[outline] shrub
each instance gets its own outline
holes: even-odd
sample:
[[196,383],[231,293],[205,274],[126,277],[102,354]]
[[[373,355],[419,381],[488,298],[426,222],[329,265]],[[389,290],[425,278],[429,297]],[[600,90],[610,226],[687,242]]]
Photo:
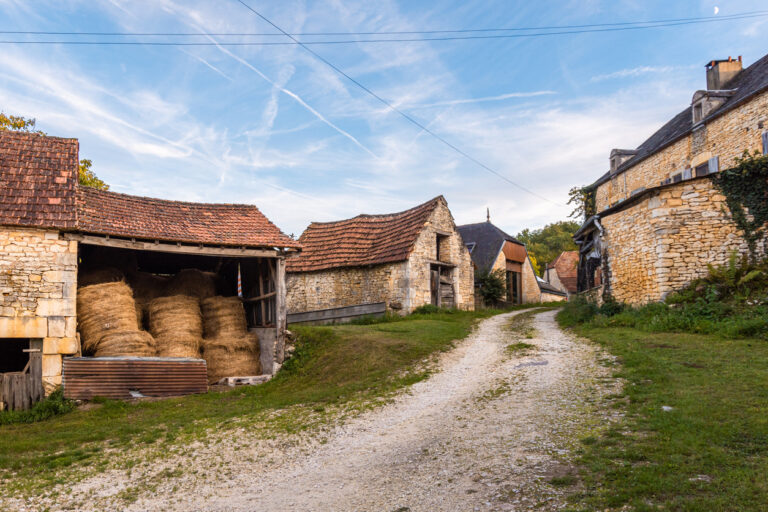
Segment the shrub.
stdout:
[[585,323],[593,319],[598,314],[598,307],[593,303],[588,301],[582,297],[577,296],[566,302],[562,310],[558,313],[557,318],[562,326],[569,327]]
[[494,304],[498,302],[506,296],[506,276],[504,270],[498,269],[494,271],[478,273],[476,276],[476,283],[479,288],[479,292],[486,304]]
[[437,306],[430,304],[425,304],[414,309],[412,314],[419,315],[433,314],[447,311],[448,310],[443,310]]
[[60,388],[44,399],[35,404],[31,409],[22,411],[4,411],[0,412],[0,425],[6,425],[22,423],[31,423],[41,421],[58,415],[65,414],[71,411],[75,408],[74,402],[69,400],[64,399],[62,390]]

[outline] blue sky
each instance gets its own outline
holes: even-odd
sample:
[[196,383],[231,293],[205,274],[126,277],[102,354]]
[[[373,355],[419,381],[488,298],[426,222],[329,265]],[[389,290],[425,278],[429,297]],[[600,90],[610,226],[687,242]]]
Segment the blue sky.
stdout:
[[[299,234],[310,221],[329,221],[366,213],[398,212],[443,193],[458,224],[484,221],[487,206],[495,223],[511,233],[566,218],[571,208],[565,205],[570,187],[591,182],[607,169],[610,148],[633,148],[689,103],[695,90],[705,87],[705,61],[743,54],[746,66],[768,52],[768,17],[657,29],[513,39],[416,43],[331,45],[312,48],[439,135],[537,195],[531,195],[481,169],[392,112],[297,46],[237,47],[44,46],[0,45],[0,111],[37,118],[38,127],[52,135],[79,138],[81,157],[93,159],[95,172],[118,192],[182,200],[255,203],[285,232]],[[305,1],[247,2],[289,32],[343,32],[460,29],[584,24],[712,16],[717,5],[720,16],[765,8],[758,1],[474,1]],[[267,24],[234,0],[64,1],[0,0],[0,30],[233,33],[274,32]],[[242,37],[213,36],[210,41],[243,41]],[[28,36],[3,34],[0,39],[19,40]]]

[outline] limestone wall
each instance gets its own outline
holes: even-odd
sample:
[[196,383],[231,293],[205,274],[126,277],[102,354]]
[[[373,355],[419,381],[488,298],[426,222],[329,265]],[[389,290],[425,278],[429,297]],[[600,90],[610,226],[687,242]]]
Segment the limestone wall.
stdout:
[[542,302],[541,293],[532,264],[529,258],[526,258],[526,260],[522,265],[523,269],[522,276],[522,303],[535,303]]
[[43,340],[42,372],[47,393],[61,383],[62,355],[75,354],[80,350],[76,335],[76,309],[77,242],[64,240],[57,231],[30,228],[0,227],[0,338],[31,338]]
[[568,299],[565,297],[560,295],[552,294],[545,292],[544,291],[541,295],[541,302],[558,302],[565,301]]
[[405,262],[368,267],[358,267],[342,268],[311,272],[287,273],[287,308],[289,313],[309,311],[370,303],[385,302],[390,309],[399,310],[404,307],[406,299],[407,281],[406,276],[407,266]]
[[605,217],[601,221],[605,231],[603,242],[604,256],[607,260],[609,272],[607,284],[611,293],[617,300],[634,304],[662,300],[671,292],[681,289],[693,280],[708,274],[707,264],[721,265],[726,263],[731,252],[747,252],[746,242],[729,217],[724,197],[713,186],[709,178],[699,178],[669,187],[625,210]]
[[632,191],[642,187],[649,188],[659,186],[660,182],[683,168],[693,168],[707,161],[712,157],[718,156],[721,170],[734,166],[737,158],[746,150],[750,152],[762,150],[762,132],[768,130],[768,126],[759,127],[759,124],[768,121],[768,92],[764,92],[750,101],[711,121],[701,128],[659,152],[649,157],[598,187],[596,194],[596,205],[599,212],[622,199],[626,199]]

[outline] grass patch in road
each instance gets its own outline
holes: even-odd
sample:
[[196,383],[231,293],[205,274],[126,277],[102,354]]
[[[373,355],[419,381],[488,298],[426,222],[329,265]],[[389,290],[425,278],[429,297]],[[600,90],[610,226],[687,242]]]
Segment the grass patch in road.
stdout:
[[587,324],[575,328],[576,332],[599,343],[620,359],[617,376],[627,380],[623,395],[626,416],[603,434],[583,439],[579,463],[584,469],[582,476],[584,488],[575,495],[573,511],[609,510],[739,511],[764,510],[768,501],[768,397],[768,342],[752,339],[725,339],[719,336],[678,333],[650,333],[627,327],[603,327]]
[[328,410],[342,406],[363,408],[399,389],[425,378],[430,369],[422,363],[433,354],[451,348],[454,340],[464,338],[478,319],[498,314],[497,309],[476,312],[444,311],[410,316],[395,322],[323,327],[295,327],[299,339],[295,353],[275,378],[262,385],[159,401],[129,402],[102,400],[97,408],[78,410],[35,423],[0,425],[0,491],[7,495],[15,491],[36,492],[45,486],[73,479],[73,473],[102,471],[114,459],[130,452],[131,448],[156,446],[166,453],[170,448],[205,439],[212,429],[248,428],[254,422],[266,422],[269,430],[291,433],[305,430],[328,416]]
[[519,355],[527,352],[537,347],[532,344],[521,342],[517,342],[507,345],[505,348],[505,352],[509,355]]

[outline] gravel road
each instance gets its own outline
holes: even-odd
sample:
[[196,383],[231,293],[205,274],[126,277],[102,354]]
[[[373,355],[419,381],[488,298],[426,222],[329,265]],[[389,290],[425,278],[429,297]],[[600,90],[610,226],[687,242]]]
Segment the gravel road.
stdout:
[[[323,441],[306,446],[239,442],[236,447],[227,447],[225,442],[172,462],[179,467],[208,467],[215,453],[217,467],[227,468],[193,480],[182,478],[158,485],[126,504],[112,501],[116,489],[126,489],[130,483],[114,474],[92,478],[75,485],[70,497],[89,497],[74,508],[135,510],[224,511],[346,511],[390,512],[520,510],[558,510],[564,506],[566,495],[573,487],[551,485],[550,480],[573,473],[570,451],[585,436],[605,426],[610,419],[603,404],[606,396],[617,389],[618,382],[610,377],[609,357],[593,344],[562,331],[556,326],[553,310],[537,314],[532,322],[536,332],[533,338],[520,340],[506,327],[515,312],[484,319],[470,336],[439,360],[440,371],[412,387],[388,405],[366,412],[329,431]],[[521,340],[535,347],[516,355],[506,350],[507,345]]]

